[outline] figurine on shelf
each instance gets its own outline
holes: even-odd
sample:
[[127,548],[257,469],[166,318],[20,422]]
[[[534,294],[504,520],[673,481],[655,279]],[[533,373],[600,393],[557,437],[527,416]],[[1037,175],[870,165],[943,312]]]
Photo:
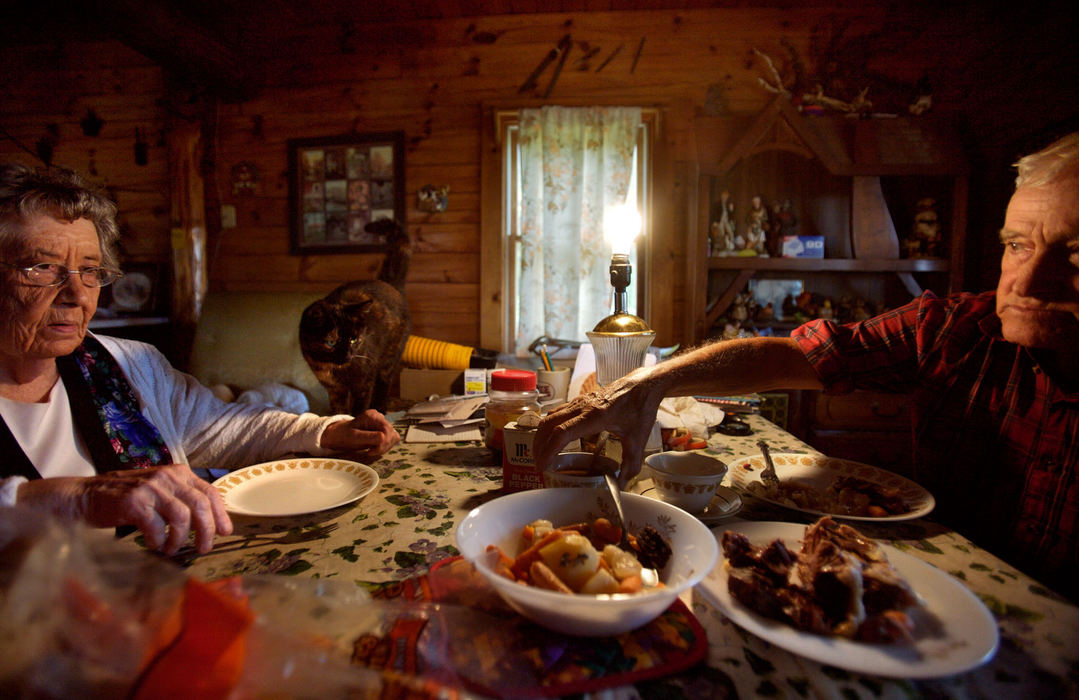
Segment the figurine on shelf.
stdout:
[[770,301],[765,304],[765,306],[760,308],[757,314],[756,320],[763,323],[769,323],[775,319],[775,312],[773,302]]
[[833,303],[831,298],[825,298],[821,303],[817,311],[818,318],[829,320],[833,319],[835,314],[834,312]]
[[798,235],[798,219],[794,212],[793,201],[789,198],[785,198],[780,206],[779,219],[779,229],[780,237],[785,236],[794,236]]
[[745,322],[749,317],[749,315],[745,295],[740,293],[735,298],[731,308],[730,318],[737,323]]
[[778,200],[774,200],[770,206],[770,213],[767,227],[767,247],[769,255],[777,257],[781,255],[782,246],[781,219],[782,203]]
[[854,305],[852,311],[852,320],[856,322],[867,320],[871,315],[866,303],[865,300],[859,298],[854,301]]
[[759,195],[754,195],[751,200],[751,209],[747,215],[746,222],[747,227],[743,254],[768,256],[766,248],[767,232],[769,221],[768,211],[763,202],[763,197]]
[[817,317],[817,313],[819,306],[819,302],[811,292],[807,291],[803,291],[794,298],[796,307],[794,314],[795,320],[801,323],[811,320]]
[[719,217],[716,227],[716,234],[718,241],[718,248],[713,248],[712,255],[729,256],[733,254],[735,250],[736,228],[734,217],[734,205],[728,190],[723,190],[720,196],[719,211]]
[[785,296],[781,305],[782,317],[785,320],[793,319],[798,309],[798,308],[793,295],[789,294]]
[[749,320],[755,320],[758,318],[761,308],[759,303],[751,292],[747,291],[745,294],[746,300],[747,316]]
[[835,316],[837,321],[841,323],[849,323],[852,319],[854,301],[850,294],[843,294],[837,304]]
[[934,258],[939,257],[941,240],[941,228],[938,215],[936,211],[936,201],[932,198],[924,198],[918,201],[911,238],[907,243],[908,256],[914,258]]

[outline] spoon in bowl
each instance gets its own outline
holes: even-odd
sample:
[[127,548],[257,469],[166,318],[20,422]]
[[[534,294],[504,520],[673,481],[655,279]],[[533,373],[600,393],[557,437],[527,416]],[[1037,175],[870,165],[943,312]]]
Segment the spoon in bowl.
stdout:
[[[612,471],[604,469],[603,472],[606,485],[613,501],[621,533],[621,538],[619,546],[624,552],[635,553],[629,542],[628,531],[621,498],[621,490]],[[659,581],[659,575],[655,569],[642,567],[641,576],[643,585],[650,587],[657,585]],[[602,431],[598,439],[592,457],[592,463],[594,468],[598,457],[602,455],[609,436],[608,431]]]

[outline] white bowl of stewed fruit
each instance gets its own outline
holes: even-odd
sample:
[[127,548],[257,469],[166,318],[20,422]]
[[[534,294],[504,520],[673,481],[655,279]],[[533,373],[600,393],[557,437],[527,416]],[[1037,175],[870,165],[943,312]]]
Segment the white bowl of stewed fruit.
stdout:
[[456,543],[461,553],[512,609],[541,626],[566,634],[596,636],[620,634],[649,623],[670,607],[678,596],[700,581],[716,564],[719,548],[713,534],[696,518],[682,510],[652,498],[629,493],[622,493],[628,541],[623,543],[611,496],[603,490],[571,488],[528,490],[499,497],[472,510],[457,526]]

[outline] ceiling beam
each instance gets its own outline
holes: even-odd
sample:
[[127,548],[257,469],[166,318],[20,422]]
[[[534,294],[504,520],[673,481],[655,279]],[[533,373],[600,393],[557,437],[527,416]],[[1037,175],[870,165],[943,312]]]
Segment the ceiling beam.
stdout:
[[95,4],[96,19],[120,41],[156,62],[176,80],[207,91],[226,101],[242,101],[254,97],[263,81],[243,57],[206,27],[194,21],[164,0],[100,0]]

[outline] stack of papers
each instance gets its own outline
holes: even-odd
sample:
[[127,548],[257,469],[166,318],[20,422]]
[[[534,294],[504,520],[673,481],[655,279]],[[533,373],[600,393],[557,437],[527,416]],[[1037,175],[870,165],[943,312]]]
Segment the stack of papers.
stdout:
[[416,404],[406,412],[405,416],[411,423],[405,437],[406,442],[418,443],[467,441],[482,439],[483,418],[472,416],[487,403],[487,395],[445,397]]

